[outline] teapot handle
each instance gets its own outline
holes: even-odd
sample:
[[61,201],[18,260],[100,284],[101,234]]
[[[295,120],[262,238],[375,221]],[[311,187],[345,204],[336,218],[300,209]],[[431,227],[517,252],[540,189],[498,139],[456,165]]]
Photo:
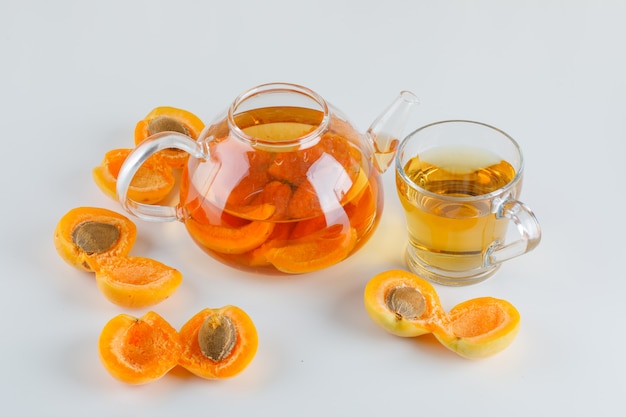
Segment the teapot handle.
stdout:
[[179,220],[179,214],[176,207],[160,205],[155,205],[140,203],[129,198],[128,193],[129,187],[133,178],[141,166],[150,156],[163,149],[174,148],[182,150],[199,159],[206,159],[208,155],[203,150],[202,146],[196,141],[181,133],[171,132],[161,132],[153,135],[140,143],[128,156],[122,165],[117,178],[116,191],[118,199],[124,209],[139,218],[145,220],[159,222],[165,222]]

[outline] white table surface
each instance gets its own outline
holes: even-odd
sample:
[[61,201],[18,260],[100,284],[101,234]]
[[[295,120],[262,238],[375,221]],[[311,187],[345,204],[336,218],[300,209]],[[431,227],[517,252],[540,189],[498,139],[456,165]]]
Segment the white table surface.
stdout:
[[[626,246],[624,163],[626,143],[626,1],[361,1],[319,0],[314,2],[280,1],[4,1],[0,2],[0,131],[2,135],[0,252],[2,284],[0,295],[0,406],[11,415],[74,416],[270,415],[274,416],[505,415],[623,416],[626,331],[624,258]],[[152,257],[181,270],[185,280],[173,297],[150,309],[130,310],[112,305],[100,294],[91,275],[72,269],[56,254],[51,236],[58,219],[72,207],[88,205],[122,210],[98,190],[89,173],[109,149],[131,146],[134,124],[155,106],[166,105],[189,109],[208,122],[246,88],[271,81],[295,82],[312,88],[345,112],[362,131],[403,88],[413,91],[423,102],[408,130],[433,121],[460,118],[483,121],[502,128],[518,140],[527,160],[523,200],[534,209],[543,227],[543,241],[535,251],[507,263],[490,281],[464,288],[436,287],[446,309],[469,298],[487,295],[510,300],[522,314],[521,331],[506,351],[482,361],[467,361],[440,346],[431,335],[410,341],[388,335],[372,323],[363,309],[362,296],[365,283],[378,272],[403,266],[404,220],[389,171],[384,175],[386,205],[377,233],[360,252],[339,265],[317,273],[288,278],[260,276],[235,271],[205,256],[191,241],[180,223],[155,224],[135,220],[140,236],[132,254]],[[135,388],[115,381],[101,366],[96,345],[102,325],[121,312],[141,315],[152,308],[177,328],[200,309],[235,304],[247,311],[257,325],[260,341],[257,356],[243,373],[225,381],[207,381],[176,371],[153,383]]]

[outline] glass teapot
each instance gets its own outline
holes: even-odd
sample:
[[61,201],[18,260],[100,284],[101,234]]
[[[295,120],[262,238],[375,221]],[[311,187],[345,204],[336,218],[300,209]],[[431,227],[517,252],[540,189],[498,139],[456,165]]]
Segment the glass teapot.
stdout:
[[[256,272],[298,274],[319,270],[342,261],[363,245],[372,235],[379,221],[383,206],[382,174],[392,162],[399,139],[410,111],[419,102],[412,93],[405,91],[380,115],[364,135],[358,133],[343,114],[310,89],[294,84],[274,83],[254,87],[237,97],[226,112],[207,125],[196,141],[178,132],[159,132],[139,144],[122,164],[117,181],[117,195],[124,209],[141,219],[153,221],[182,221],[196,244],[211,256],[233,267]],[[142,204],[128,198],[128,189],[137,170],[153,153],[173,148],[185,151],[191,155],[181,175],[179,200],[176,206]]]

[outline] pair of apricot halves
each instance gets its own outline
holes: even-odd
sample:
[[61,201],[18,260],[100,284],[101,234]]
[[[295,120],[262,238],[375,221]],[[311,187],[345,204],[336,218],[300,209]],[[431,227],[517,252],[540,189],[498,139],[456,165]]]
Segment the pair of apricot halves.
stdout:
[[129,254],[135,242],[137,233],[135,224],[123,215],[107,209],[95,207],[77,207],[67,212],[59,221],[54,232],[54,242],[58,253],[67,263],[79,269],[95,273],[96,283],[99,289],[108,300],[121,307],[140,308],[150,306],[165,300],[173,294],[182,282],[182,274],[176,269],[150,258],[131,256]]
[[442,307],[437,293],[430,283],[414,274],[403,270],[390,270],[377,275],[367,283],[364,294],[365,307],[371,319],[381,328],[392,334],[403,337],[414,337],[431,333],[447,348],[465,358],[476,359],[491,356],[503,350],[513,342],[519,330],[520,316],[516,308],[508,301],[491,297],[483,297],[471,299],[458,304],[446,313]]
[[126,314],[121,314],[113,318],[104,326],[99,339],[98,350],[104,368],[115,378],[129,384],[144,384],[161,378],[177,365],[202,378],[209,379],[221,379],[235,376],[245,369],[255,356],[258,345],[257,331],[250,317],[240,308],[230,305],[217,309],[205,308],[189,319],[178,332],[163,318],[152,310],[139,318]]

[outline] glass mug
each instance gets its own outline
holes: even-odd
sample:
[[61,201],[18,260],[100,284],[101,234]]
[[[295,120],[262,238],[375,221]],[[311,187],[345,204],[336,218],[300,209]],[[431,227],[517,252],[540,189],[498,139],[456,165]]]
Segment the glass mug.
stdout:
[[[406,215],[409,239],[406,254],[407,266],[417,274],[429,280],[440,284],[458,286],[477,283],[493,275],[505,261],[528,252],[537,246],[541,238],[539,223],[530,208],[518,200],[522,185],[524,163],[520,148],[516,141],[503,131],[483,123],[463,120],[449,120],[430,124],[420,128],[406,137],[399,146],[396,158],[396,188]],[[507,234],[509,222],[515,225],[520,236],[507,243]]]

